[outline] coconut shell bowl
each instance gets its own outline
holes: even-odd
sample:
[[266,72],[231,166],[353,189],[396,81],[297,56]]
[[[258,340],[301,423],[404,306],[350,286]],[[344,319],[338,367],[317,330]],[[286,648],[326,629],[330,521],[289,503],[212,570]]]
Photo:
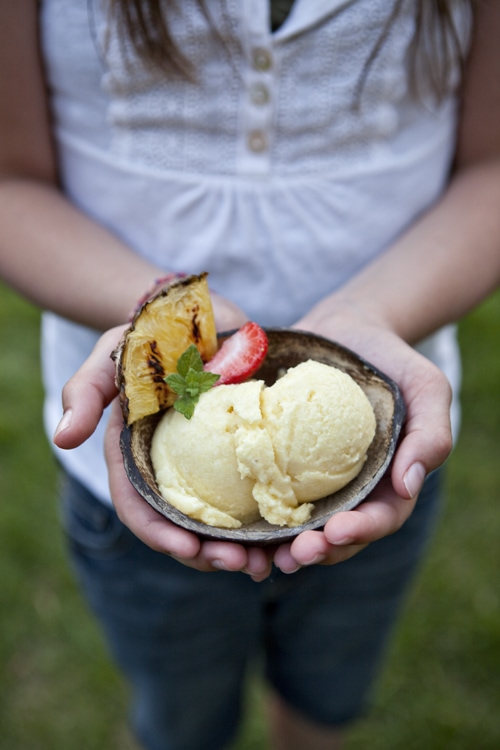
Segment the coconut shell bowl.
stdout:
[[[325,338],[302,331],[270,328],[266,330],[269,346],[265,361],[254,377],[265,381],[270,386],[284,370],[310,359],[334,366],[348,373],[365,392],[374,410],[376,421],[376,433],[368,452],[366,461],[360,473],[348,485],[336,492],[315,502],[311,518],[307,523],[293,528],[274,526],[263,519],[236,529],[224,529],[210,526],[186,516],[163,499],[158,490],[150,457],[151,439],[162,413],[146,417],[123,429],[121,435],[121,446],[126,472],[133,487],[154,509],[174,523],[197,534],[200,538],[229,541],[251,545],[282,544],[308,529],[321,529],[334,513],[355,508],[368,496],[385,474],[394,454],[405,417],[405,406],[397,385],[390,378],[348,349]],[[222,340],[232,332],[220,335]]]

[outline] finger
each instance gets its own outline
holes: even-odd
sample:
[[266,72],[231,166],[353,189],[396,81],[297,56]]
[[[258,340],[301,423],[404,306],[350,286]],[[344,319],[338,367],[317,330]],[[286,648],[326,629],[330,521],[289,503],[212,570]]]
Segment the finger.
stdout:
[[343,561],[353,556],[367,545],[366,544],[356,545],[336,546],[329,543],[323,532],[319,531],[307,531],[300,535],[289,545],[284,545],[275,552],[274,564],[283,572],[289,574],[294,573],[301,568],[317,564],[326,565],[332,565]]
[[417,498],[410,501],[405,498],[401,498],[395,491],[388,476],[378,486],[366,501],[353,510],[334,514],[325,525],[324,534],[329,543],[339,546],[367,544],[397,531],[411,515]]
[[405,394],[407,410],[407,419],[402,440],[394,458],[391,471],[392,481],[397,494],[402,497],[415,498],[423,485],[426,475],[446,461],[452,449],[453,443],[450,418],[451,394],[450,384],[442,372],[422,357],[418,365],[422,365],[418,370],[402,375],[401,388]]
[[294,572],[298,567],[316,564],[336,564],[351,557],[372,542],[391,534],[398,530],[409,517],[414,507],[416,499],[412,501],[398,496],[391,484],[390,479],[386,477],[367,500],[356,509],[334,514],[328,521],[323,531],[307,531],[297,536],[290,546],[281,548],[275,554],[275,564],[284,572]]
[[199,558],[209,569],[213,569],[234,572],[243,570],[247,564],[248,557],[246,549],[241,545],[226,542],[214,541],[203,542]]
[[274,565],[284,573],[291,574],[297,571],[301,566],[294,557],[291,552],[291,543],[280,545],[275,552],[274,557]]
[[205,572],[223,571],[230,572],[241,572],[250,576],[254,581],[258,582],[268,577],[271,571],[271,562],[265,552],[257,548],[247,549],[237,544],[222,542],[207,541],[202,543],[199,552],[195,557],[188,559],[182,559],[175,555],[172,555],[182,563]]
[[367,546],[367,543],[338,545],[330,543],[324,531],[308,531],[298,536],[291,545],[291,553],[297,564],[301,566],[322,565],[330,565],[337,564],[346,560],[353,556]]
[[272,568],[272,550],[261,548],[250,548],[246,551],[248,555],[247,564],[244,570],[256,583],[264,580],[271,574]]
[[62,396],[63,416],[57,428],[53,438],[55,444],[60,448],[69,449],[76,447],[88,439],[95,429],[101,418],[103,411],[117,394],[115,383],[115,366],[110,356],[118,342],[124,327],[121,326],[110,330],[101,336],[90,356],[69,381],[64,386]]
[[248,575],[257,582],[263,580],[269,576],[271,569],[271,563],[264,550],[253,548],[248,549],[240,545],[224,542],[210,542],[203,542],[200,554],[196,557],[196,562],[203,566],[203,570],[221,570],[231,572],[242,572]]
[[323,531],[308,531],[299,535],[292,543],[290,549],[290,555],[296,566],[302,567],[318,564],[327,565],[336,564],[345,560],[352,556],[362,549],[367,544],[354,544],[338,546],[330,543]]

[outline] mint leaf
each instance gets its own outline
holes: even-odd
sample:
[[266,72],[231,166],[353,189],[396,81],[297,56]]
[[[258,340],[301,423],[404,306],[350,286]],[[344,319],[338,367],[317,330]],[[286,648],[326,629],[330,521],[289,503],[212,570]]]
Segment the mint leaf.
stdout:
[[165,382],[178,396],[173,405],[175,409],[188,419],[192,417],[195,406],[199,399],[200,394],[209,390],[219,380],[220,375],[203,371],[203,362],[196,346],[192,344],[179,358],[177,365],[177,373],[171,374],[165,378]]
[[186,377],[187,373],[191,369],[197,372],[203,372],[203,362],[196,346],[192,343],[188,348],[179,358],[177,365],[177,371],[182,377]]
[[182,395],[185,391],[185,378],[178,374],[172,374],[164,378],[169,387],[177,394]]
[[189,419],[193,416],[196,403],[198,399],[194,400],[192,397],[182,396],[174,402],[174,409],[181,413],[185,418]]
[[209,390],[217,383],[221,376],[218,374],[207,372],[202,372],[199,376],[199,384],[200,394]]

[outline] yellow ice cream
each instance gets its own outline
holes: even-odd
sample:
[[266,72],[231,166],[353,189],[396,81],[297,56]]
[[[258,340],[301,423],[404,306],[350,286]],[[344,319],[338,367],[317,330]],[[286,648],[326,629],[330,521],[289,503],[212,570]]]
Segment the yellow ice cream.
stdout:
[[217,386],[201,396],[190,421],[171,408],[162,418],[153,436],[151,456],[160,492],[165,499],[187,515],[213,526],[236,528],[262,517],[272,524],[292,526],[300,525],[310,518],[313,501],[335,492],[352,480],[361,470],[375,433],[375,415],[366,395],[350,376],[333,367],[310,360],[291,369],[270,388],[261,381],[251,381],[238,385]]

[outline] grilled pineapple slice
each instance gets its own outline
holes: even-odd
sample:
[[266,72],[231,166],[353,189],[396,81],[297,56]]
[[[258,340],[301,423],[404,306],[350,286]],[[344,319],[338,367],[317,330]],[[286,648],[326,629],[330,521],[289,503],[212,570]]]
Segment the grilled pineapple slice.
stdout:
[[177,362],[182,353],[192,344],[196,345],[204,362],[210,360],[217,350],[217,340],[215,323],[206,273],[175,280],[142,305],[112,356],[116,364],[116,381],[119,392],[123,415],[127,425],[172,405],[177,395],[167,386],[164,378],[176,371]]

